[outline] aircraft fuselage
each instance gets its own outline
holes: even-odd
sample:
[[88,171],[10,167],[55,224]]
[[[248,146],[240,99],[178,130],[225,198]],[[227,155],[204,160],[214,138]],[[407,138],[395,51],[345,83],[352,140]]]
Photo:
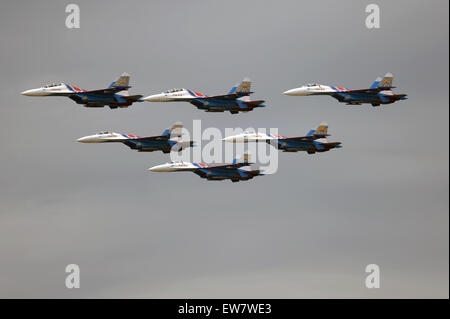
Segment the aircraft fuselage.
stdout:
[[[310,154],[318,152],[325,152],[331,149],[336,148],[340,148],[342,147],[340,142],[330,142],[332,143],[325,142],[323,143],[319,141],[291,141],[287,139],[279,139],[275,141],[277,148],[286,152],[292,152],[305,151]],[[267,141],[268,143],[273,145],[274,141]]]
[[102,95],[98,94],[84,93],[78,93],[67,96],[78,104],[86,105],[84,106],[89,107],[103,107],[107,105],[112,108],[121,107],[127,107],[132,105],[133,101],[128,100],[124,98],[118,94],[111,94],[107,95],[103,94]]

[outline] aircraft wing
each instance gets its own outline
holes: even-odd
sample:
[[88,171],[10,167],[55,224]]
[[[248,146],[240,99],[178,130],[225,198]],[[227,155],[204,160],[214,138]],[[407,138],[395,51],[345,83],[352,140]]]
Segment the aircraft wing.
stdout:
[[168,140],[170,137],[170,135],[159,135],[161,136],[157,136],[139,137],[131,138],[132,140],[145,142],[145,141],[162,140]]
[[83,91],[83,93],[104,94],[106,95],[110,94],[113,94],[127,89],[131,87],[129,86],[124,86],[122,87],[114,87],[102,89],[95,90]]
[[218,168],[228,168],[232,169],[233,168],[235,169],[240,167],[249,166],[254,163],[244,162],[239,162],[241,163],[228,164],[218,165],[214,165],[203,167],[199,167],[202,168],[213,168],[211,169]]
[[287,137],[283,138],[283,140],[298,141],[312,141],[318,139],[323,138],[326,136],[331,136],[328,134],[324,135],[315,135],[307,136],[291,137]]
[[209,96],[206,98],[211,98],[225,100],[234,100],[238,98],[252,94],[254,92],[235,92],[235,93],[220,95],[213,96]]
[[380,91],[384,91],[393,89],[395,87],[375,87],[377,88],[360,89],[352,90],[348,90],[337,92],[338,93],[361,93],[365,94],[374,95],[378,94]]

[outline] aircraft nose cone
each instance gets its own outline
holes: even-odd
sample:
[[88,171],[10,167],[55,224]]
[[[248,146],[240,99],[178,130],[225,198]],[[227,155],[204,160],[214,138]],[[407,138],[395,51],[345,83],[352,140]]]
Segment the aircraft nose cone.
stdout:
[[234,138],[235,137],[230,136],[228,137],[226,137],[222,139],[222,141],[227,142],[233,142]]
[[34,96],[36,92],[36,90],[34,89],[29,89],[31,90],[26,90],[22,92],[21,91],[21,95],[28,96]]
[[291,89],[284,92],[282,93],[285,95],[293,96],[298,95],[301,93],[301,89],[297,89],[297,88],[295,89]]
[[154,166],[150,168],[148,168],[148,171],[157,172],[161,172],[162,170],[161,166],[159,164],[158,166]]
[[165,101],[164,96],[163,94],[154,94],[156,95],[151,95],[144,98],[143,99],[144,101],[153,102],[160,102]]
[[42,96],[47,95],[47,94],[44,89],[40,88],[36,89],[31,89],[21,92],[22,95],[27,96]]
[[82,137],[76,140],[77,142],[86,143],[94,143],[96,141],[94,137],[90,136],[84,136],[86,137]]
[[174,169],[171,168],[169,164],[159,164],[161,165],[154,166],[148,169],[149,171],[156,172],[170,172],[174,170]]

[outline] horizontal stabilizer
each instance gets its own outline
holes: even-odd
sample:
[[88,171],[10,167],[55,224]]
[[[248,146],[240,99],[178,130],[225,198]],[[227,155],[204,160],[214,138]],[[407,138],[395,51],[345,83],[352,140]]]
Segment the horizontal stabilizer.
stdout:
[[143,95],[131,95],[129,96],[122,96],[125,98],[129,101],[137,101],[143,97]]
[[389,96],[392,97],[402,100],[408,99],[406,98],[407,94],[394,94],[392,95]]
[[94,90],[84,91],[82,92],[84,93],[99,94],[103,94],[107,95],[112,94],[125,90],[126,90],[131,87],[129,86],[125,86],[127,87],[117,87]]
[[342,147],[341,144],[343,143],[339,142],[324,142],[326,143],[322,143],[322,144],[327,146],[330,147]]
[[256,100],[254,101],[243,101],[243,103],[249,105],[253,105],[255,106],[263,104],[266,101],[262,100]]

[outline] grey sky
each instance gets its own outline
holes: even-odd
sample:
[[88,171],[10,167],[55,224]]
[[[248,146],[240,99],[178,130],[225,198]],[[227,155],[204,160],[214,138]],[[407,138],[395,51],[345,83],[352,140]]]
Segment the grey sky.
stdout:
[[[0,13],[2,105],[0,109],[1,176],[0,183],[0,297],[50,298],[95,297],[161,297],[387,298],[448,297],[449,117],[448,106],[448,1],[130,1],[75,1],[81,8],[81,29],[71,31],[65,27],[65,1],[2,1]],[[281,135],[301,135],[324,120],[328,122],[333,140],[343,141],[343,148],[321,154],[279,153],[279,173],[240,183],[204,181],[194,174],[159,174],[146,172],[146,168],[167,161],[163,153],[137,153],[121,145],[82,145],[74,139],[105,129],[142,135],[157,134],[177,120],[191,128],[193,119],[201,119],[203,127],[278,127]],[[32,98],[19,95],[21,91],[53,82],[66,81],[88,90],[107,86],[124,71],[131,73],[131,93],[147,95],[175,87],[185,87],[209,94],[226,92],[246,75],[254,81],[254,97],[265,99],[268,107],[245,114],[205,113],[186,103],[139,103],[126,110],[86,109],[65,98]],[[409,99],[384,107],[349,107],[328,97],[287,97],[280,93],[311,81],[363,89],[387,71],[394,73],[396,92],[407,92]],[[381,6],[381,30],[365,29],[366,5],[373,2]],[[366,264],[377,263],[381,269],[381,288],[368,290],[364,285]],[[65,265],[75,263],[81,267],[81,289],[65,289]]]

